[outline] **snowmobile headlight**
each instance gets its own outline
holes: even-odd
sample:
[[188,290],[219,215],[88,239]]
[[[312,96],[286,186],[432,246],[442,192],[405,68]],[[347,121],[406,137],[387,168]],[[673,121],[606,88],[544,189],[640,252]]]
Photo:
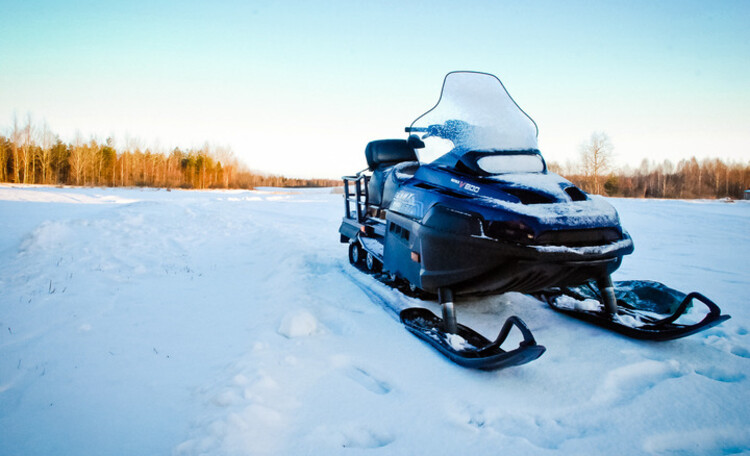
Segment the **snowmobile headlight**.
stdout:
[[470,235],[481,235],[482,231],[481,220],[479,216],[440,205],[436,205],[431,208],[426,215],[423,220],[424,225],[438,230],[452,233]]
[[513,220],[514,221],[493,221],[488,223],[485,232],[488,236],[498,240],[504,240],[522,243],[528,243],[534,240],[535,236],[533,230],[522,222]]

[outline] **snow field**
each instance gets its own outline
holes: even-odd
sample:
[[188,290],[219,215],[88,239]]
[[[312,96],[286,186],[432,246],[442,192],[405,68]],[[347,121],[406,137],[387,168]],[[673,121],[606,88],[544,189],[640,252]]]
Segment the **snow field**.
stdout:
[[[325,190],[205,192],[0,186],[0,455],[73,454],[223,454],[498,454],[628,454],[661,455],[750,453],[750,343],[746,292],[750,285],[746,259],[750,256],[750,204],[611,199],[636,243],[636,252],[625,259],[614,280],[653,278],[684,291],[698,290],[715,300],[733,319],[703,333],[665,344],[632,341],[552,312],[531,298],[516,294],[468,299],[458,305],[458,319],[493,339],[507,315],[520,315],[548,351],[534,363],[491,373],[469,371],[453,365],[395,323],[394,313],[372,301],[355,282],[336,232],[342,211],[341,196]],[[437,304],[405,298],[367,277],[360,279],[395,306],[424,305],[437,311]]]

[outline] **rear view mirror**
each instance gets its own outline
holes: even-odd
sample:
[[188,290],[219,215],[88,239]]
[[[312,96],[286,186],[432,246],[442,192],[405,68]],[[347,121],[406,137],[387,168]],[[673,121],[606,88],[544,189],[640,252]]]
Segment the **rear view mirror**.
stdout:
[[420,149],[425,147],[425,143],[415,134],[410,134],[407,140],[407,144],[414,149]]

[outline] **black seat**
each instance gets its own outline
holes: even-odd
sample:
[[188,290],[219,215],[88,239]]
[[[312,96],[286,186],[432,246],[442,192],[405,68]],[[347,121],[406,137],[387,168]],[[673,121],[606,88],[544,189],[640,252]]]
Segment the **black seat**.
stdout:
[[402,162],[388,168],[384,173],[384,183],[381,201],[381,206],[387,208],[393,199],[401,184],[413,176],[419,166],[419,161],[408,161],[406,162]]
[[413,148],[409,146],[406,140],[396,139],[389,139],[385,140],[379,140],[368,143],[365,152],[369,170],[373,172],[372,176],[368,185],[369,204],[374,205],[381,206],[383,202],[383,190],[390,168],[402,162],[412,162],[417,160],[416,154]]

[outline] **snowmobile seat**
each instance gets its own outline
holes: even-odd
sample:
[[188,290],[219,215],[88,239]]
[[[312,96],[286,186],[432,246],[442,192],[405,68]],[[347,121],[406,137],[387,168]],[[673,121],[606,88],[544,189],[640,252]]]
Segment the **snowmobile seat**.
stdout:
[[387,175],[390,173],[393,166],[403,162],[413,162],[417,160],[416,154],[413,148],[409,146],[406,140],[396,139],[387,139],[385,140],[378,140],[368,143],[365,152],[369,170],[373,172],[372,176],[368,185],[369,204],[378,206],[382,206],[383,192]]
[[381,207],[388,207],[401,184],[413,176],[419,167],[419,161],[405,161],[397,164],[389,168],[384,177],[385,179],[381,203]]

